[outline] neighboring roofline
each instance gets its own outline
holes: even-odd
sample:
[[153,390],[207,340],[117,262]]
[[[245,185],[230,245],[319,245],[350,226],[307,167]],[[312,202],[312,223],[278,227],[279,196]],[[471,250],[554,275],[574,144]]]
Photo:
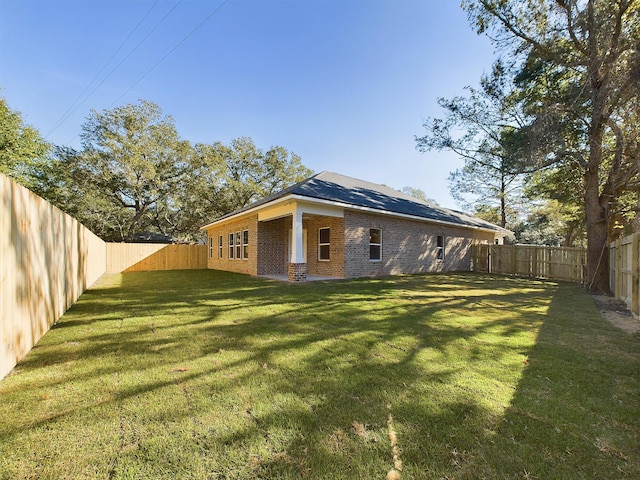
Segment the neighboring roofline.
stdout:
[[235,213],[229,214],[211,223],[200,228],[200,230],[205,230],[217,224],[225,223],[233,219],[253,213],[257,211],[286,201],[297,200],[305,201],[365,212],[414,220],[422,222],[449,226],[466,229],[489,232],[506,235],[507,236],[514,233],[497,225],[495,229],[491,228],[432,219],[415,215],[406,214],[347,203],[334,201],[296,194],[285,194],[284,196],[276,198],[266,203],[262,203],[253,207],[249,207],[245,210],[241,210]]

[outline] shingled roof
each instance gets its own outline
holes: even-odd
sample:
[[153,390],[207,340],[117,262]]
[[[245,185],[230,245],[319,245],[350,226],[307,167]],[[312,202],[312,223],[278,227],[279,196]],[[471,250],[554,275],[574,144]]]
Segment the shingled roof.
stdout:
[[396,213],[439,223],[447,223],[466,227],[488,229],[503,233],[509,233],[505,229],[475,217],[470,216],[461,212],[432,205],[424,201],[385,186],[369,182],[327,171],[323,171],[279,192],[264,198],[246,207],[219,218],[215,222],[231,217],[290,195],[322,200],[342,204],[346,209],[350,206],[380,211],[386,213]]

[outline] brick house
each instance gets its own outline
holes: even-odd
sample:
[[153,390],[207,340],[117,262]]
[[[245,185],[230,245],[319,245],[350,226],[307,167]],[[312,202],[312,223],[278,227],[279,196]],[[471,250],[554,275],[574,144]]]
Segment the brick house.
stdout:
[[208,237],[208,268],[249,274],[286,276],[292,282],[305,281],[308,275],[345,278],[444,271],[470,270],[470,246],[477,243],[501,243],[509,232],[495,225],[459,212],[438,207],[384,186],[329,172],[322,172],[280,192],[262,199],[244,208],[222,217],[203,227]]

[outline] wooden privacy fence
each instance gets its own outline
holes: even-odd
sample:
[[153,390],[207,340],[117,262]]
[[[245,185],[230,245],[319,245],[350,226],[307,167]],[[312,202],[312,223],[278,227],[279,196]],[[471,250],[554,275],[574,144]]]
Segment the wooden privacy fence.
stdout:
[[639,285],[640,269],[640,234],[637,233],[618,240],[609,245],[610,262],[610,286],[616,298],[624,301],[632,312],[637,316],[640,311]]
[[570,281],[584,283],[586,261],[586,253],[584,249],[572,247],[554,247],[523,245],[475,245],[472,249],[472,271],[491,273],[514,275],[546,279]]
[[54,322],[72,305],[88,286],[92,284],[104,273],[105,243],[76,220],[0,173],[0,379],[5,376],[47,331]]
[[106,243],[106,273],[113,273],[143,271],[194,269],[207,269],[207,245],[158,244],[114,243]]
[[91,284],[95,282],[102,274],[135,271],[188,269],[207,269],[207,247],[203,245],[123,244],[105,243],[76,220],[4,175],[0,173],[0,380],[4,377]]

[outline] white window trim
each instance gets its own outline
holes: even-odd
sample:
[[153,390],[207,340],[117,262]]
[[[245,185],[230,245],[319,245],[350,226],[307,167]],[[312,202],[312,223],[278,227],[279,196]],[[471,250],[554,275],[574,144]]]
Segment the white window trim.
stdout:
[[223,257],[223,235],[219,235],[218,238],[218,259],[222,259]]
[[242,258],[242,246],[241,231],[237,231],[235,234],[235,259],[237,260],[241,260]]
[[[436,238],[436,261],[439,262],[444,262],[445,258],[445,236],[443,235],[437,235]],[[437,245],[439,244],[438,239],[439,239],[442,238],[442,246]]]
[[[248,256],[249,238],[249,231],[247,230],[243,230],[241,234],[241,247],[242,259],[244,260],[248,260],[249,254]],[[246,234],[246,244],[245,241],[245,232]],[[246,251],[247,253],[245,255],[245,248],[246,246]]]
[[213,237],[209,237],[209,258],[213,258]]
[[[330,252],[331,238],[330,227],[322,227],[318,229],[318,261],[321,262],[330,262],[331,257]],[[329,230],[329,242],[327,243],[321,243],[320,240],[321,236],[320,231],[322,230]],[[329,248],[329,258],[325,259],[321,258],[321,247],[324,246],[328,246]]]
[[[370,262],[381,262],[382,260],[383,255],[382,244],[383,241],[382,236],[382,229],[380,228],[370,228],[369,237],[369,246]],[[375,259],[371,259],[371,246],[378,246],[380,250],[379,258]],[[380,243],[372,243],[371,240],[371,230],[378,230],[379,232],[379,239]]]
[[229,260],[233,260],[235,256],[235,234],[233,233],[229,233],[227,237],[228,237],[228,258]]

